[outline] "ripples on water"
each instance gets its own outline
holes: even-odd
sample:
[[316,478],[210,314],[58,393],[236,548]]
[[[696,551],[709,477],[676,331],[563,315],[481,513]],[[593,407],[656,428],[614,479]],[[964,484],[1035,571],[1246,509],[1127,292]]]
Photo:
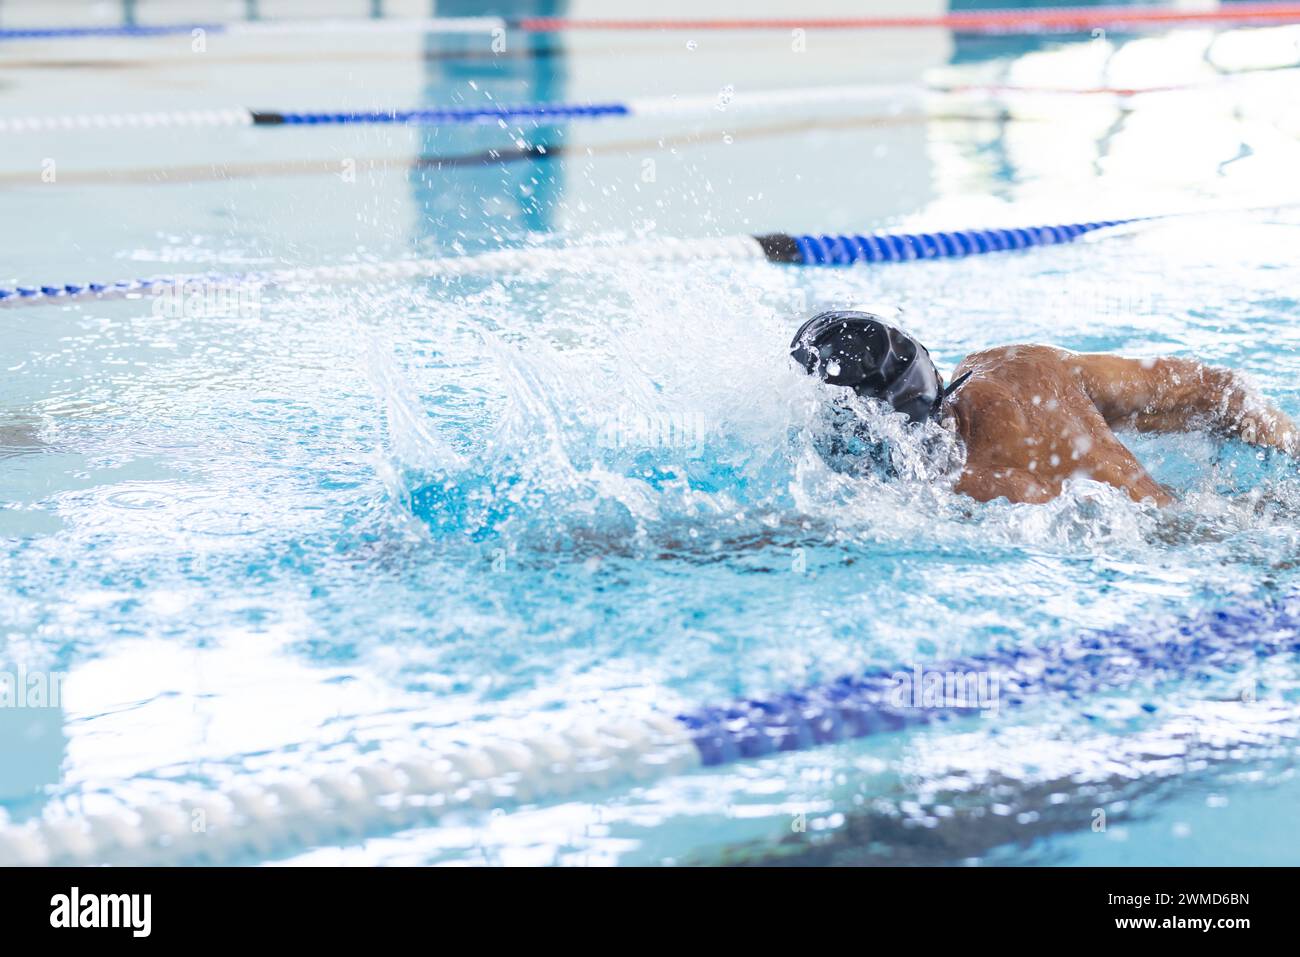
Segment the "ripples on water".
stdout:
[[[1202,436],[1131,437],[1137,451],[1183,500],[1163,513],[1095,483],[1075,482],[1049,506],[978,505],[949,491],[961,451],[934,434],[925,448],[898,432],[902,480],[832,469],[816,449],[827,427],[826,390],[789,364],[785,349],[798,317],[820,306],[867,300],[893,302],[947,375],[964,353],[1013,338],[1142,355],[1176,352],[1246,369],[1294,415],[1298,304],[1275,237],[1300,235],[1300,222],[1277,218],[1150,228],[1134,236],[1031,256],[864,271],[806,271],[712,262],[426,284],[268,293],[262,320],[158,319],[125,302],[51,315],[65,329],[58,351],[31,357],[29,411],[0,431],[12,544],[0,559],[9,588],[1,619],[8,657],[71,670],[65,768],[55,795],[103,805],[253,774],[316,767],[401,744],[462,739],[509,718],[709,702],[795,686],[875,664],[926,661],[1290,589],[1300,523],[1300,479],[1294,462]],[[1290,752],[1260,713],[1197,703],[1232,698],[1241,673],[1167,693],[1137,692],[1101,725],[1062,703],[1055,714],[793,756],[572,805],[521,812],[512,835],[474,817],[353,852],[369,859],[710,859],[709,847],[765,848],[775,823],[806,810],[827,832],[827,859],[943,861],[984,855],[1008,842],[1069,830],[1051,815],[1099,800],[1140,801],[1145,785],[1107,779],[1101,753],[1177,739],[1189,713],[1216,722],[1226,743],[1196,768],[1210,779],[1264,758],[1289,775]],[[1296,693],[1294,670],[1247,661],[1276,711]],[[1053,752],[1051,769],[1015,765],[1022,735]],[[1206,253],[1228,228],[1241,260],[1229,269]],[[536,838],[529,826],[557,825],[568,837],[557,843]],[[1124,282],[1100,288],[1090,279],[1123,266]],[[939,750],[965,783],[940,779]],[[718,806],[738,808],[739,819],[717,822]],[[994,778],[1015,794],[992,802]],[[1092,739],[1075,749],[1081,719]],[[34,804],[11,797],[15,817]]]

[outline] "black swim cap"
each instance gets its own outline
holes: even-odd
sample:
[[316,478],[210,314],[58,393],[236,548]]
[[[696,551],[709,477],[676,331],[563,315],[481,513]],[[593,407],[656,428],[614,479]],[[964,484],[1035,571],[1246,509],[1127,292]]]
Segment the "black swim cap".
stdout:
[[829,384],[851,388],[857,395],[886,402],[915,422],[922,422],[937,413],[945,392],[942,381],[926,349],[919,342],[870,313],[845,310],[823,312],[811,318],[800,327],[791,344],[791,355],[808,373],[818,375]]

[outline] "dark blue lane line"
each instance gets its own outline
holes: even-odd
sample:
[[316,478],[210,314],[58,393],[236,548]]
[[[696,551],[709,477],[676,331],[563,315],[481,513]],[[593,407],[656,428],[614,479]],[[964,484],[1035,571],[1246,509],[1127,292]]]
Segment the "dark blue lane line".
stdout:
[[16,28],[0,29],[0,41],[15,39],[53,39],[107,37],[145,37],[190,34],[195,30],[202,30],[208,33],[225,33],[228,24],[218,23],[188,23],[151,26],[143,25],[88,26],[80,27]]
[[254,126],[305,125],[351,125],[364,124],[430,125],[444,123],[488,123],[499,120],[581,118],[632,115],[631,107],[620,103],[573,104],[555,103],[539,103],[508,106],[468,107],[443,107],[420,109],[332,112],[251,111]]
[[[1162,218],[1158,215],[1128,219],[1010,229],[995,229],[924,234],[853,235],[849,236],[772,234],[752,237],[762,248],[769,261],[803,266],[852,265],[858,262],[905,261],[926,258],[953,258],[976,254],[1072,242],[1079,235],[1114,226]],[[62,299],[134,292],[173,284],[179,279],[229,284],[272,281],[264,274],[214,275],[175,277],[169,276],[117,281],[109,284],[79,282],[55,285],[0,287],[0,303]],[[984,250],[971,237],[984,237]]]
[[1037,246],[1066,244],[1082,235],[1101,229],[1159,218],[1153,216],[1073,224],[1037,226],[1005,229],[1001,228],[887,236],[854,235],[804,235],[789,237],[779,234],[757,237],[766,250],[771,247],[770,260],[805,265],[851,265],[855,263],[962,257],[989,252],[1019,250]]
[[[969,690],[980,687],[977,680],[997,681],[997,704],[1018,707],[1047,695],[1077,701],[1143,681],[1203,679],[1233,670],[1249,659],[1300,653],[1300,595],[1293,595],[1180,618],[1069,635],[1047,646],[1018,647],[942,662],[871,669],[779,695],[749,699],[677,715],[689,732],[706,767],[779,752],[803,750],[826,744],[979,714],[985,705],[970,700]],[[955,686],[968,692],[934,704],[915,691],[919,667],[922,692],[927,675],[958,676]]]

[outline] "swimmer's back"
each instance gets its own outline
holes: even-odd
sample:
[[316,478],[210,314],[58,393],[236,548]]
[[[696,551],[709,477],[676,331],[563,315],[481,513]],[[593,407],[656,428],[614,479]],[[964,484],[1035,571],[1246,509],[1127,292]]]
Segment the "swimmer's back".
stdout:
[[[1047,345],[1027,344],[996,347],[969,355],[958,367],[956,374],[973,373],[964,386],[948,401],[967,448],[967,465],[956,489],[983,502],[1001,496],[1017,502],[1044,502],[1060,494],[1062,484],[1072,476],[1087,477],[1119,487],[1136,500],[1151,499],[1162,505],[1173,500],[1167,491],[1157,484],[1113,432],[1097,398],[1108,398],[1103,386],[1111,372],[1102,362],[1116,357],[1083,355]],[[1111,395],[1111,405],[1124,408],[1117,395]]]

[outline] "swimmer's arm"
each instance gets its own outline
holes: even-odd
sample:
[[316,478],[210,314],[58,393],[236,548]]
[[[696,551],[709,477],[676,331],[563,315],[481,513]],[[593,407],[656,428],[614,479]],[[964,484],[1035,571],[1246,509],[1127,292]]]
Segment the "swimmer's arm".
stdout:
[[1012,468],[984,468],[968,465],[963,471],[954,489],[957,493],[966,495],[982,503],[1003,497],[1013,503],[1040,504],[1050,501],[1059,493],[1059,488],[1052,488],[1024,469]]
[[[972,466],[968,463],[955,487],[955,491],[984,503],[1003,496],[1013,503],[1040,504],[1050,501],[1061,492],[1061,481],[1042,478],[1027,470],[1018,468]],[[1175,498],[1167,489],[1155,482],[1125,448],[1122,455],[1095,455],[1090,467],[1080,470],[1075,474],[1115,486],[1123,491],[1136,502],[1150,500],[1163,507],[1173,503]]]
[[1141,360],[1101,354],[1068,356],[1066,362],[1073,362],[1092,401],[1111,427],[1132,427],[1145,432],[1178,432],[1201,428],[1254,445],[1277,449],[1294,456],[1300,454],[1300,431],[1287,415],[1261,395],[1241,375],[1232,370],[1209,366],[1190,359],[1172,358]]

